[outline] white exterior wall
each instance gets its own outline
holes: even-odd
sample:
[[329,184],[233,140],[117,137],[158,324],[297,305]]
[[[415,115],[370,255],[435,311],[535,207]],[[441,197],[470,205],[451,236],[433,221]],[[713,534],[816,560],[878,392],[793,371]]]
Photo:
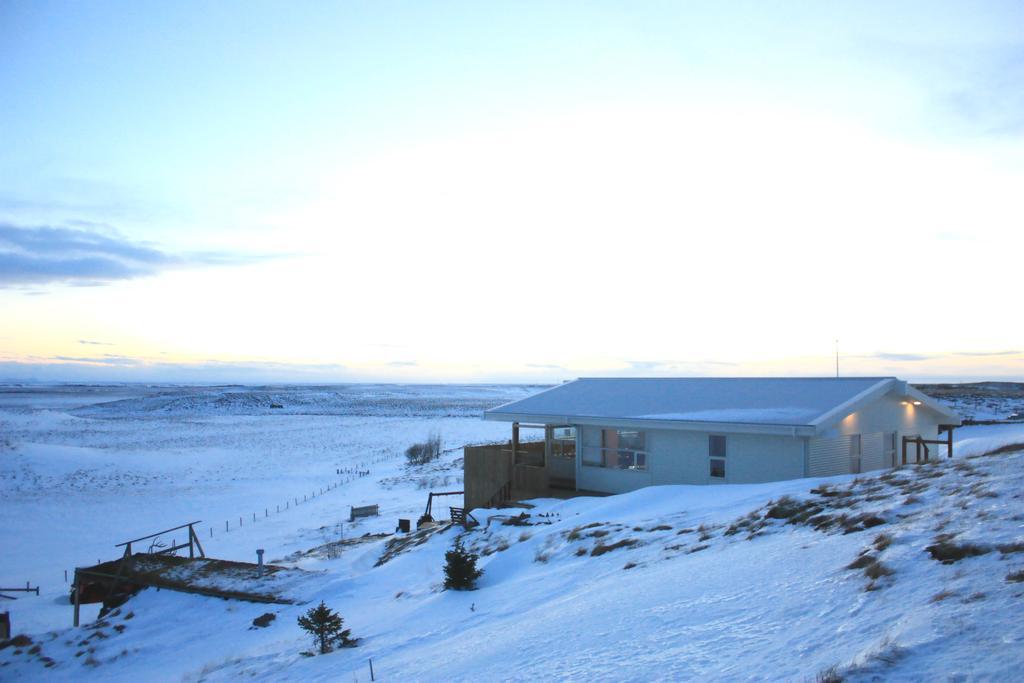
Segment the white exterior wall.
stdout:
[[[828,476],[854,472],[850,448],[850,435],[861,434],[861,472],[891,467],[887,451],[886,433],[896,432],[896,463],[901,462],[902,448],[902,437],[919,435],[926,439],[938,439],[938,425],[944,421],[938,414],[923,406],[904,405],[900,398],[885,395],[859,411],[850,414],[821,436],[812,438],[810,442],[809,476]],[[931,457],[945,456],[945,450],[942,446],[930,445]],[[913,457],[913,451],[909,451],[909,457]]]
[[[601,429],[597,427],[578,427],[579,434],[577,484],[577,489],[615,493],[626,492],[650,485],[670,484],[756,483],[804,477],[804,439],[797,437],[686,431],[658,430],[645,431],[645,445],[647,452],[647,471],[622,470],[583,465],[583,449],[589,446],[601,446]],[[726,435],[726,479],[711,478],[710,474],[709,451],[709,437],[712,433]]]

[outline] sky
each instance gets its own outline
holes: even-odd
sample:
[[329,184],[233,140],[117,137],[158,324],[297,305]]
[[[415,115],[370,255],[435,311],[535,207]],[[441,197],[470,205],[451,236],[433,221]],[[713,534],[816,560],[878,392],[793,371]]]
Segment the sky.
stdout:
[[838,340],[840,373],[928,380],[1024,379],[1021,258],[1024,248],[1024,5],[1018,2],[216,2],[0,2],[0,381],[336,382],[553,381],[593,375],[833,375]]

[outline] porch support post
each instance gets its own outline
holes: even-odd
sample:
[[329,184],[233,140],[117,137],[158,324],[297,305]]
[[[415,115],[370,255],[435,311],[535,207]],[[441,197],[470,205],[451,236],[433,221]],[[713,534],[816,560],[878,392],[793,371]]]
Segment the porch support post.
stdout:
[[905,465],[907,464],[907,437],[903,435],[902,440],[902,464]]
[[947,426],[947,454],[948,458],[953,458],[953,432],[954,428],[951,426]]
[[552,455],[553,443],[553,427],[550,425],[545,425],[544,432],[545,436],[544,447],[544,461],[543,466],[546,468]]
[[519,443],[519,422],[513,422],[512,427],[512,463],[515,464],[517,458],[517,454]]

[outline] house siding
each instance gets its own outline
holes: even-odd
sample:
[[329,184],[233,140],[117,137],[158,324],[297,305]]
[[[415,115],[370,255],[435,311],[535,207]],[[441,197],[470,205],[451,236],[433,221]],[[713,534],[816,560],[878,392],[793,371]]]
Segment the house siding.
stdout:
[[[621,470],[583,465],[581,453],[577,475],[578,489],[617,493],[634,490],[648,485],[675,484],[758,483],[804,477],[804,462],[803,439],[797,437],[661,430],[644,431],[647,454],[647,471]],[[726,478],[720,479],[710,477],[709,446],[709,434],[723,434],[727,439]],[[579,427],[582,447],[601,445],[601,429],[597,427]]]
[[[938,414],[924,406],[904,405],[900,399],[892,396],[883,396],[864,408],[845,417],[822,436],[810,439],[810,449],[809,476],[828,476],[853,473],[852,461],[850,449],[851,436],[860,434],[862,443],[861,472],[882,469],[892,466],[886,442],[887,434],[895,432],[897,448],[895,455],[897,463],[901,460],[902,437],[919,435],[926,439],[938,439],[938,426],[944,421]],[[931,445],[931,457],[945,456],[945,449],[940,446]]]

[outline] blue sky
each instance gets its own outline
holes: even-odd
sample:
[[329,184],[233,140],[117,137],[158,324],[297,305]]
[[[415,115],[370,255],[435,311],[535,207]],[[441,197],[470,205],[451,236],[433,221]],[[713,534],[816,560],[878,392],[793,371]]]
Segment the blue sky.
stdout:
[[907,3],[76,3],[4,2],[0,15],[0,200],[0,378],[214,381],[491,380],[547,381],[586,374],[829,374],[837,336],[847,372],[918,377],[1024,377],[1023,329],[1013,312],[1022,239],[1018,196],[1024,180],[1024,6],[1011,2]]

